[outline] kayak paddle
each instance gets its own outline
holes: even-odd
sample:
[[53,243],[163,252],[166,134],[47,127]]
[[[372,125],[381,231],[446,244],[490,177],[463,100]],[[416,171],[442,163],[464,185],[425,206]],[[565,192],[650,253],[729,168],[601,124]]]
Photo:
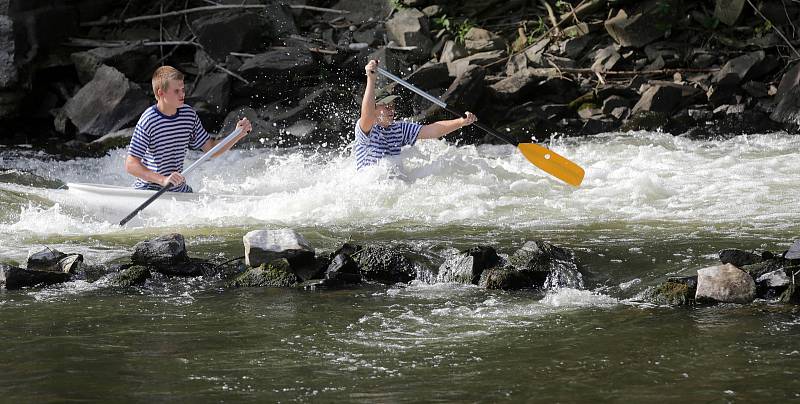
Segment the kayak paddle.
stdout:
[[[185,176],[191,172],[196,166],[221,149],[241,133],[241,128],[237,127],[234,131],[217,144],[210,150],[204,154],[187,168],[180,173]],[[140,212],[168,190],[173,184],[169,183],[150,197],[126,217],[120,221],[119,225],[123,226],[132,219]]]
[[[504,135],[481,123],[476,121],[473,125],[493,136],[517,147],[525,157],[530,162],[546,172],[570,185],[579,187],[584,177],[584,171],[580,166],[560,155],[542,146],[532,143],[520,143],[506,135]],[[417,88],[411,84],[387,71],[380,67],[377,67],[377,71],[381,74],[403,86],[451,113],[457,116],[461,117],[466,114],[450,107],[445,103],[439,99]]]

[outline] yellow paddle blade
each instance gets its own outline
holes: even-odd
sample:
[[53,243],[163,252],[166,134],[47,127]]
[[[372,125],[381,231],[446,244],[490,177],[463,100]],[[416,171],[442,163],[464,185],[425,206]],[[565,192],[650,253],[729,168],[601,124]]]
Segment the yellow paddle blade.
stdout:
[[579,187],[584,177],[584,170],[576,164],[562,156],[540,145],[531,143],[521,143],[517,146],[527,160],[546,172],[570,185]]

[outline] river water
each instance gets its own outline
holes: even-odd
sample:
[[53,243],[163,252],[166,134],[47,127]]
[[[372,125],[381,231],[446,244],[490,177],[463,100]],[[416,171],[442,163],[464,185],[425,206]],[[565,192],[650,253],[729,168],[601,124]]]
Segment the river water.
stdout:
[[349,149],[236,150],[200,166],[189,178],[195,190],[213,195],[250,195],[258,198],[205,198],[188,208],[180,203],[146,211],[123,229],[115,224],[126,214],[75,202],[64,189],[51,189],[50,180],[127,185],[133,181],[123,171],[123,149],[103,158],[54,161],[34,151],[0,149],[0,168],[31,172],[47,180],[14,179],[7,175],[0,185],[0,262],[23,264],[29,249],[45,246],[84,254],[87,263],[123,263],[137,241],[170,232],[185,234],[190,255],[221,261],[243,255],[241,236],[253,229],[293,228],[304,236],[320,253],[334,250],[344,242],[397,245],[433,272],[455,250],[491,244],[502,254],[511,254],[527,240],[541,239],[576,250],[586,289],[504,292],[457,284],[416,282],[409,285],[371,285],[336,291],[273,289],[225,289],[219,280],[154,278],[142,287],[120,290],[106,284],[77,281],[42,289],[0,292],[0,402],[83,401],[346,401],[350,402],[485,401],[775,402],[800,399],[800,309],[762,300],[752,304],[681,308],[656,306],[641,298],[647,290],[673,275],[693,275],[699,268],[716,264],[720,248],[783,251],[800,235],[800,195],[794,187],[800,182],[800,137],[783,134],[741,136],[726,140],[697,141],[649,131],[557,140],[549,146],[587,169],[583,185],[576,189],[552,180],[510,146],[452,146],[440,141],[421,142],[399,159],[356,173]]

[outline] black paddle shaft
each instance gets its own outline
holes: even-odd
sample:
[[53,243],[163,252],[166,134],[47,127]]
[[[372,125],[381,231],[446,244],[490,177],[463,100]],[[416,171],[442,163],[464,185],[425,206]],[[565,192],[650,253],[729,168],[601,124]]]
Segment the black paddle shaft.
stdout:
[[119,225],[124,226],[128,222],[134,218],[140,212],[148,206],[154,201],[158,198],[169,189],[173,185],[169,183],[154,194],[127,216],[120,221]]
[[[449,106],[441,100],[421,90],[413,85],[380,67],[376,67],[376,71],[381,74],[417,94],[430,101],[436,105],[457,116],[461,117],[465,116],[465,113]],[[497,138],[515,146],[519,146],[519,142],[507,135],[502,134],[487,126],[479,122],[472,123],[485,132]]]
[[[478,121],[477,121],[472,124],[490,135],[517,147],[520,143],[507,135],[502,134]],[[453,108],[446,104],[442,108],[451,113],[457,116],[462,117],[466,116],[466,113]]]

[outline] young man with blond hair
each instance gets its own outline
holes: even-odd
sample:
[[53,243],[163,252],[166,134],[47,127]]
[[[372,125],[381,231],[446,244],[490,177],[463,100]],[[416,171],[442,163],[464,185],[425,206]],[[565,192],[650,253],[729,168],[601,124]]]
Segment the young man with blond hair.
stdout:
[[375,89],[377,60],[370,60],[365,69],[367,77],[366,88],[362,100],[360,117],[355,126],[356,140],[354,150],[356,161],[357,169],[375,164],[383,157],[399,155],[403,146],[408,145],[413,145],[417,139],[436,139],[475,122],[476,118],[472,113],[466,112],[465,117],[451,120],[444,120],[425,125],[409,122],[395,122],[394,117],[394,102],[398,96],[389,96],[375,102]]
[[[203,127],[197,114],[190,106],[184,104],[185,94],[183,73],[170,66],[162,66],[155,71],[152,78],[152,88],[157,102],[143,112],[134,130],[125,164],[126,171],[137,178],[134,187],[138,189],[159,189],[170,185],[170,192],[193,192],[181,174],[186,154],[188,149],[209,151],[217,144],[217,140],[211,138]],[[251,131],[251,125],[246,117],[237,122],[237,127],[242,129],[241,133],[211,157],[216,157],[229,149]]]

